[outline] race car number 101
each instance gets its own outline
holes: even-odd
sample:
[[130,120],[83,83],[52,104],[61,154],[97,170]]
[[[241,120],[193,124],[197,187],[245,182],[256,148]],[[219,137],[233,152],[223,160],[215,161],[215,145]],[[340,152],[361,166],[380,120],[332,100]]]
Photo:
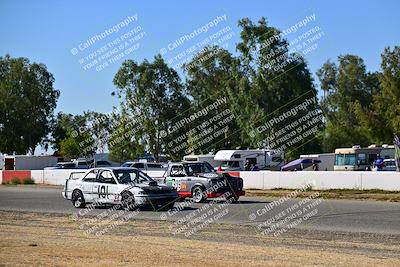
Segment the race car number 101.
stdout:
[[106,195],[108,199],[108,186],[103,186],[105,185],[101,186],[98,189],[98,197],[101,198],[106,198]]

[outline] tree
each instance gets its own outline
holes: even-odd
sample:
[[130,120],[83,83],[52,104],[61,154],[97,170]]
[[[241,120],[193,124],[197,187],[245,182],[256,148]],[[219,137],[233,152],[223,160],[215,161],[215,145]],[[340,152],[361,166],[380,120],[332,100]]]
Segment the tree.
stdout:
[[364,107],[360,104],[356,102],[355,110],[357,117],[360,121],[363,129],[367,134],[371,142],[383,144],[384,143],[392,143],[394,134],[400,134],[400,110],[399,106],[400,96],[400,47],[395,46],[393,51],[389,48],[385,48],[384,52],[382,55],[382,64],[381,62],[382,73],[375,73],[371,74],[367,82],[367,87],[369,87],[373,99],[369,106]]
[[50,129],[54,111],[60,92],[53,87],[54,81],[53,75],[49,72],[44,64],[30,63],[27,58],[11,58],[8,54],[4,57],[0,57],[0,150],[4,153],[13,154],[11,153],[24,154],[28,152],[34,154],[35,149],[38,144],[43,144],[47,141],[46,137]]
[[321,106],[323,107],[326,119],[326,127],[323,138],[323,147],[324,151],[332,152],[336,147],[346,147],[358,144],[365,146],[369,144],[370,139],[362,121],[359,116],[359,110],[369,107],[372,101],[372,94],[378,90],[377,80],[378,74],[374,73],[367,73],[365,65],[361,57],[353,55],[338,56],[339,67],[328,61],[316,72],[321,84],[321,88],[326,92],[325,96],[322,100]]
[[78,132],[85,128],[86,120],[84,116],[68,114],[62,113],[64,112],[59,112],[54,120],[51,132],[52,138],[51,143],[54,150],[60,150],[60,146],[61,142],[69,136],[73,131],[76,136]]
[[[202,116],[200,124],[205,121],[216,115],[214,114],[227,108],[237,113],[239,107],[241,110],[243,107],[232,106],[232,98],[238,97],[231,92],[237,92],[237,82],[241,77],[238,66],[239,62],[237,58],[233,57],[228,51],[217,46],[209,46],[204,49],[193,58],[188,64],[184,66],[188,77],[186,84],[188,93],[193,99],[190,111],[192,114],[213,103],[219,99],[228,98],[228,104],[220,106],[217,111],[208,113]],[[227,124],[229,128],[229,132],[218,138],[213,138],[212,144],[199,145],[194,136],[190,137],[189,147],[195,149],[189,149],[195,153],[207,153],[211,151],[217,151],[224,148],[230,148],[244,145],[239,138],[227,138],[233,134],[235,135],[240,134],[240,129],[237,124],[238,121],[234,120]],[[196,127],[195,123],[192,127]]]
[[99,148],[104,150],[106,148],[109,136],[109,132],[111,128],[111,120],[108,115],[95,112],[88,111],[81,115],[66,114],[61,112],[57,114],[52,130],[52,144],[53,148],[59,151],[62,155],[70,157],[87,157],[95,153]]
[[79,133],[76,135],[69,131],[66,137],[60,143],[60,153],[64,156],[71,158],[75,158],[83,157],[87,158],[93,155],[95,151],[94,146],[95,145],[92,137],[86,132]]
[[152,63],[145,60],[139,64],[132,60],[126,60],[120,68],[114,78],[114,83],[118,90],[116,93],[117,97],[124,99],[123,104],[124,115],[136,121],[143,130],[136,133],[136,137],[142,145],[152,153],[158,159],[161,152],[166,148],[165,145],[169,141],[161,134],[167,132],[173,122],[171,118],[185,110],[188,106],[189,102],[183,91],[183,86],[177,72],[166,64],[160,55],[157,55]]
[[380,80],[381,88],[380,92],[374,98],[374,109],[380,113],[380,118],[384,121],[384,125],[387,126],[389,131],[393,134],[400,135],[400,63],[400,47],[396,45],[392,51],[388,46],[382,55],[382,61],[381,65],[382,71],[382,75]]
[[144,153],[145,147],[141,143],[141,138],[143,135],[143,128],[139,126],[136,122],[131,120],[128,116],[124,116],[123,114],[117,114],[113,119],[114,123],[113,126],[113,130],[108,141],[108,145],[110,154],[110,159],[114,161],[122,163],[127,160],[133,160]]
[[110,137],[110,134],[113,129],[114,121],[112,117],[114,113],[108,114],[104,114],[92,111],[88,111],[83,114],[86,119],[86,128],[87,132],[91,135],[93,139],[94,145],[99,152],[102,153],[107,150],[107,144]]
[[[239,27],[241,27],[240,40],[236,47],[240,55],[236,57],[220,47],[212,46],[198,54],[188,65],[188,91],[194,100],[194,104],[210,101],[224,97],[228,97],[228,107],[235,116],[234,122],[230,125],[232,130],[227,137],[236,137],[234,138],[226,138],[225,142],[217,141],[219,145],[231,148],[235,146],[258,147],[261,143],[265,144],[266,134],[252,134],[257,127],[264,124],[272,114],[286,103],[307,93],[317,95],[311,75],[304,60],[300,55],[288,52],[288,42],[281,38],[277,29],[267,25],[267,20],[263,18],[256,24],[246,18],[239,21]],[[295,155],[300,153],[300,149],[295,149]],[[315,144],[307,144],[302,145],[315,147]],[[275,58],[279,58],[279,63],[276,62]],[[275,68],[279,65],[285,68]],[[222,147],[214,146],[216,150]]]

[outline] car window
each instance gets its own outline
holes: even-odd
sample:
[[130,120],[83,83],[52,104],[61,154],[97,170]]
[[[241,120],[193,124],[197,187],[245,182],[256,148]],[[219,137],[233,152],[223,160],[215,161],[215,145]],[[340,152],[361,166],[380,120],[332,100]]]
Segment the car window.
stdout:
[[125,163],[120,166],[124,167],[130,167],[134,164],[130,163]]
[[114,170],[113,172],[117,179],[120,184],[138,183],[149,182],[154,182],[154,180],[152,179],[144,173],[140,171],[132,169],[131,170],[127,169],[123,169],[121,170]]
[[157,169],[162,169],[164,168],[162,164],[150,163],[148,163],[147,166],[148,168]]
[[111,166],[111,164],[107,161],[98,161],[97,160],[96,165],[102,165]]
[[85,175],[85,178],[84,176],[83,181],[88,182],[94,182],[96,181],[97,171],[93,170],[94,171],[91,171]]
[[112,184],[116,184],[115,179],[114,179],[112,174],[111,171],[107,170],[103,171],[102,171],[98,177],[97,182],[104,183]]
[[179,165],[180,166],[173,166],[171,167],[170,176],[173,177],[184,177],[185,175],[184,171],[183,166]]
[[137,168],[142,169],[144,168],[144,164],[142,163],[135,163],[134,162],[133,167]]
[[58,163],[57,165],[62,168],[75,168],[75,164],[73,163]]
[[215,172],[211,165],[208,163],[188,163],[190,164],[185,164],[185,169],[187,174],[190,175],[202,173],[213,173]]

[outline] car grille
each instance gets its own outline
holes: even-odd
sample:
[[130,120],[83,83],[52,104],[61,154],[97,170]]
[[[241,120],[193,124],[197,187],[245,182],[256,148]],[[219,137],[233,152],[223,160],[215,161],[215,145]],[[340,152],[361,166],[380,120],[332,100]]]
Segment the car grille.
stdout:
[[148,194],[163,194],[169,193],[173,192],[169,189],[165,189],[157,187],[153,187],[155,188],[148,188],[142,189]]

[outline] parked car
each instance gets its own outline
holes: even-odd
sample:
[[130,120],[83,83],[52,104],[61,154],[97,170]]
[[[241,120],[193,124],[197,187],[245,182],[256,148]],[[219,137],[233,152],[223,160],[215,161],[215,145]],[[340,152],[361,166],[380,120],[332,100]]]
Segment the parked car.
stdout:
[[47,167],[43,168],[46,170],[59,169],[75,169],[76,167],[76,163],[72,162],[60,162],[55,166],[51,167]]
[[66,181],[62,194],[64,198],[72,201],[75,208],[84,208],[88,203],[120,205],[126,210],[131,210],[143,205],[152,206],[154,210],[160,209],[163,210],[171,209],[179,198],[176,189],[170,186],[159,184],[141,171],[135,168],[117,167],[112,168],[93,168],[86,171],[80,178],[76,178],[76,173],[71,173],[70,177]]
[[[68,162],[60,162],[56,164],[58,165],[51,167],[47,167],[43,169],[87,169],[93,164],[85,160],[79,159],[77,160],[76,160]],[[97,166],[102,167],[102,165],[99,166],[96,162],[96,164]],[[108,166],[112,166],[110,165],[105,165]]]
[[161,163],[147,162],[138,162],[128,161],[121,165],[121,167],[133,167],[139,169],[158,182],[163,182],[164,180],[164,176],[168,165],[165,165]]
[[239,198],[239,197],[245,195],[245,191],[243,189],[243,180],[239,177],[234,177],[226,173],[218,174],[208,162],[181,162],[177,163],[173,163],[169,164],[164,181],[167,185],[170,185],[177,189],[180,199],[191,197],[195,203],[206,201],[209,198],[214,198],[224,196],[236,202]]
[[105,160],[96,160],[98,161],[93,161],[90,165],[90,167],[112,167],[112,164],[109,162]]
[[[395,160],[396,159],[384,159],[383,162],[383,166],[382,171],[397,171]],[[373,166],[372,170],[375,171],[376,171],[379,169],[375,166]]]

